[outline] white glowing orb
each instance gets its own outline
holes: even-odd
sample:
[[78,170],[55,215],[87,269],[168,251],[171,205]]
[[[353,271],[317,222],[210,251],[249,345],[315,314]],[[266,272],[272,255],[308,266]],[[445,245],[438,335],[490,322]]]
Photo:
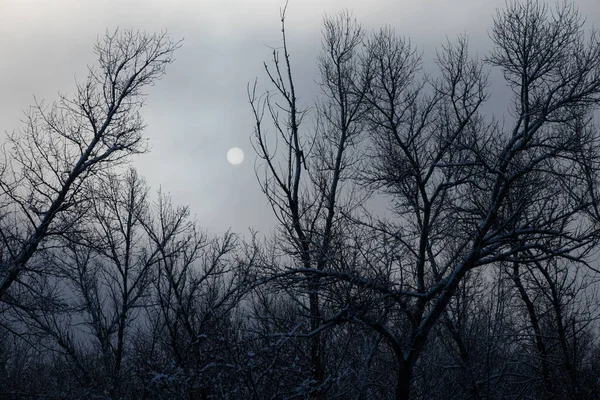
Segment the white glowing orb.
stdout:
[[232,147],[234,148],[229,149],[227,153],[227,160],[230,164],[235,165],[237,165],[243,162],[244,158],[244,154],[243,150],[237,147]]

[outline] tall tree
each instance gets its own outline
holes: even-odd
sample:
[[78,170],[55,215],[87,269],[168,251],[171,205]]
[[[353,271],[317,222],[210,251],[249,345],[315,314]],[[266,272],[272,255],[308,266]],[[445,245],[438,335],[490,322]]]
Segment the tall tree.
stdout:
[[105,374],[109,382],[110,393],[120,393],[121,382],[125,379],[122,372],[124,363],[127,359],[127,348],[129,332],[141,309],[148,305],[150,283],[156,275],[155,269],[160,257],[159,252],[146,237],[141,223],[148,215],[147,185],[134,169],[129,169],[123,178],[110,174],[90,190],[94,195],[89,216],[86,220],[85,233],[71,236],[65,250],[60,250],[56,262],[74,293],[75,308],[83,311],[83,318],[95,340],[100,351]]
[[[304,269],[306,278],[303,290],[309,302],[297,301],[306,311],[309,318],[309,338],[313,394],[314,398],[322,398],[325,388],[322,384],[326,377],[324,343],[320,332],[322,323],[332,317],[322,311],[320,276],[310,271],[324,271],[339,250],[341,210],[351,208],[357,200],[344,194],[343,186],[349,177],[350,166],[355,161],[350,151],[359,141],[363,123],[362,118],[365,111],[365,97],[369,82],[367,70],[363,69],[359,58],[365,32],[349,12],[325,18],[321,53],[318,58],[320,77],[319,83],[324,100],[316,104],[316,129],[311,133],[304,131],[301,124],[307,112],[301,108],[298,101],[286,39],[284,10],[281,15],[282,26],[283,58],[277,51],[273,51],[273,65],[270,69],[265,62],[265,69],[279,99],[269,92],[257,99],[255,88],[248,94],[256,122],[255,133],[255,147],[259,156],[264,162],[265,175],[261,185],[280,223],[282,249],[297,263],[292,269]],[[280,153],[273,151],[269,145],[273,139],[269,138],[263,119],[266,110],[278,137],[285,145]]]
[[39,101],[26,115],[25,128],[9,136],[9,145],[0,166],[0,200],[3,210],[0,226],[2,257],[0,268],[0,300],[27,269],[28,263],[47,238],[63,234],[85,213],[89,199],[84,183],[107,168],[116,166],[127,160],[129,155],[144,152],[146,148],[142,133],[144,126],[141,117],[140,110],[145,98],[144,90],[163,76],[167,65],[173,61],[173,53],[181,44],[171,40],[166,33],[152,35],[133,31],[116,31],[107,34],[97,43],[94,50],[98,58],[98,67],[89,68],[87,80],[76,85],[77,90],[73,99],[61,94],[59,101],[49,106]]
[[[387,279],[375,279],[364,270],[346,267],[351,264],[328,255],[328,264],[306,263],[294,273],[332,282],[344,282],[370,292],[392,308],[382,307],[378,316],[359,308],[342,308],[330,314],[341,320],[363,324],[377,331],[396,357],[396,398],[407,399],[410,395],[414,372],[433,329],[446,313],[464,278],[473,269],[506,261],[525,264],[560,258],[584,261],[597,238],[598,135],[584,117],[600,106],[600,43],[594,34],[587,42],[575,7],[563,3],[550,15],[546,7],[534,1],[511,3],[497,15],[490,35],[496,47],[485,61],[469,57],[466,37],[444,45],[437,55],[440,77],[417,79],[420,59],[408,42],[386,28],[370,38],[364,57],[346,57],[342,50],[335,59],[352,63],[351,71],[363,66],[369,78],[364,92],[359,84],[325,98],[334,100],[340,115],[359,115],[366,120],[371,143],[363,167],[362,181],[391,197],[395,222],[373,225],[374,232],[383,232],[381,245],[396,249],[396,262],[374,265],[365,252],[363,265],[376,266]],[[280,218],[288,229],[298,226],[299,216],[307,215],[294,200],[294,186],[286,186],[286,182],[300,182],[302,150],[288,138],[289,154],[296,155],[296,169],[279,179],[270,154],[259,146],[259,154],[266,160],[273,177],[268,187],[280,189],[270,197],[285,216],[297,214],[296,220]],[[500,68],[514,93],[512,126],[509,130],[495,120],[486,121],[480,109],[488,97],[484,63]],[[358,95],[365,104],[359,114],[345,114],[344,102]],[[274,83],[296,111],[295,96],[281,85],[281,73],[273,77]],[[298,248],[297,255],[323,254],[320,248]],[[254,106],[258,133],[262,132],[260,108]],[[325,318],[312,318],[321,321],[320,329],[313,325],[313,333],[328,326]],[[353,38],[350,28],[342,37]],[[317,190],[331,194],[322,184]],[[311,243],[298,237],[295,243]],[[289,128],[298,129],[292,118]]]

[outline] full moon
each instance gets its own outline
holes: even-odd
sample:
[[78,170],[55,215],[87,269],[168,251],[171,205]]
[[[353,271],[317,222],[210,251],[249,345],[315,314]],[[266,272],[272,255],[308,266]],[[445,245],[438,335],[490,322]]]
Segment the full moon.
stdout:
[[244,154],[243,150],[237,147],[233,147],[227,151],[227,159],[229,163],[233,165],[237,165],[243,162],[244,158]]

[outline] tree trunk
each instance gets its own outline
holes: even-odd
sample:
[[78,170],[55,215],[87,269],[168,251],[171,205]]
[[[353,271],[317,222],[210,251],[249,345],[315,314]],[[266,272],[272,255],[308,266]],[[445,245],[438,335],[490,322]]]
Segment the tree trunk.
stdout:
[[545,345],[544,340],[539,322],[539,319],[533,303],[521,281],[519,269],[519,264],[515,262],[513,265],[513,272],[512,279],[517,289],[520,296],[526,307],[529,318],[529,321],[534,332],[534,339],[541,363],[542,376],[546,390],[549,395],[553,393],[553,383],[550,377],[550,371],[547,358],[548,358],[548,352]]
[[[322,399],[322,388],[319,387],[323,383],[324,375],[324,371],[322,351],[321,334],[320,332],[313,334],[310,340],[311,352],[312,378],[315,382],[316,389],[311,395],[311,399],[316,400]],[[320,314],[318,292],[318,282],[314,282],[310,287],[311,291],[309,295],[311,324],[311,331],[313,332],[320,327]]]
[[410,390],[412,375],[412,367],[406,361],[402,360],[399,363],[398,370],[396,390],[396,400],[408,400],[410,395]]

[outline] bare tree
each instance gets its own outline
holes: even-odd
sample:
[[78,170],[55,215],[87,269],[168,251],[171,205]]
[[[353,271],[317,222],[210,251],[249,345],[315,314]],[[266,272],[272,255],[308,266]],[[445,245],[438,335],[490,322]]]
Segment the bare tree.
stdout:
[[50,343],[48,349],[53,348],[58,355],[63,355],[82,377],[80,387],[116,395],[123,394],[121,382],[132,379],[127,361],[129,357],[131,330],[142,309],[148,306],[149,290],[160,255],[159,251],[148,238],[142,224],[148,217],[149,209],[146,184],[132,168],[121,177],[107,172],[102,179],[86,182],[86,190],[91,194],[89,204],[91,209],[56,249],[48,249],[36,261],[43,259],[45,263],[38,269],[43,272],[38,278],[25,280],[27,289],[16,298],[17,290],[7,293],[5,301],[13,306],[13,314],[20,317],[21,324],[30,330],[25,336],[36,332],[39,338]]
[[[391,231],[405,249],[402,270],[393,286],[384,288],[399,302],[399,307],[407,316],[407,333],[402,341],[395,338],[389,326],[378,326],[388,337],[398,356],[400,368],[397,398],[408,398],[412,373],[433,326],[443,316],[469,270],[501,261],[527,263],[563,257],[582,260],[596,240],[597,197],[593,188],[597,178],[597,133],[581,124],[581,117],[598,106],[600,90],[600,44],[594,35],[589,43],[584,42],[580,20],[572,6],[562,4],[551,17],[537,2],[511,3],[506,11],[499,12],[492,30],[492,40],[496,44],[488,63],[502,69],[515,94],[513,111],[514,127],[506,131],[495,122],[486,123],[478,111],[486,96],[486,81],[481,62],[468,59],[466,39],[459,39],[458,45],[446,45],[438,55],[441,77],[433,83],[431,95],[420,95],[421,85],[404,91],[408,69],[403,67],[402,59],[393,58],[399,46],[378,47],[375,53],[376,63],[382,66],[372,85],[374,147],[378,160],[372,173],[372,181],[392,196],[400,223]],[[521,201],[515,206],[513,193],[519,193]],[[391,37],[383,43],[395,43]]]
[[[138,398],[361,399],[456,398],[596,398],[600,368],[597,248],[599,236],[600,136],[592,119],[600,104],[600,40],[595,32],[587,36],[575,7],[564,2],[552,10],[533,0],[510,3],[496,15],[490,34],[494,47],[487,58],[470,57],[466,36],[445,44],[437,51],[438,76],[421,74],[421,56],[410,42],[388,27],[367,34],[348,11],[324,19],[322,48],[318,58],[320,96],[311,109],[302,107],[286,36],[285,9],[281,12],[282,45],[265,68],[271,90],[257,96],[258,82],[247,90],[255,121],[254,144],[261,163],[257,169],[260,185],[280,223],[274,235],[259,243],[255,234],[249,244],[231,232],[212,238],[200,231],[188,207],[177,207],[161,191],[153,204],[144,181],[134,170],[119,174],[129,155],[144,151],[139,110],[143,99],[142,88],[160,77],[178,45],[163,35],[109,34],[97,48],[101,63],[71,101],[65,96],[53,107],[38,106],[30,112],[26,130],[12,136],[0,176],[0,378],[11,382],[0,386],[0,397]],[[489,97],[486,67],[500,69],[513,92],[512,105],[503,122],[485,116],[480,108]],[[389,202],[386,213],[371,206],[372,195]]]
[[532,335],[531,340],[535,345],[535,351],[539,359],[544,388],[548,396],[571,397],[575,398],[588,397],[588,385],[580,385],[581,373],[585,367],[586,359],[583,355],[591,350],[586,337],[590,329],[595,329],[599,317],[597,303],[593,289],[594,280],[571,263],[563,260],[550,260],[543,262],[535,262],[531,265],[521,265],[513,263],[510,273],[525,310]]
[[87,80],[77,84],[77,90],[73,99],[62,94],[57,102],[48,107],[40,101],[27,112],[24,128],[10,136],[0,170],[0,202],[3,206],[3,214],[0,223],[0,236],[3,257],[0,272],[0,299],[4,297],[10,287],[27,269],[27,264],[47,237],[63,234],[84,214],[89,196],[85,189],[85,181],[106,169],[127,161],[127,156],[147,150],[142,135],[144,125],[139,112],[145,97],[144,90],[164,74],[166,65],[173,61],[173,53],[181,44],[172,40],[164,33],[151,35],[132,31],[115,31],[104,36],[95,47],[99,68],[90,68]]
[[[362,29],[350,13],[344,12],[334,17],[325,18],[321,53],[318,60],[321,90],[325,100],[316,105],[317,126],[313,134],[301,131],[301,124],[307,112],[299,107],[286,39],[285,10],[281,13],[283,50],[283,59],[278,51],[273,52],[273,71],[265,62],[265,69],[280,101],[270,91],[260,98],[256,98],[256,83],[249,97],[256,122],[255,133],[256,152],[264,162],[265,176],[260,183],[280,223],[281,243],[284,251],[307,272],[304,290],[308,299],[307,305],[301,300],[297,303],[306,309],[309,319],[311,371],[313,396],[321,399],[325,374],[323,340],[321,336],[321,323],[332,316],[324,315],[322,308],[320,277],[310,270],[324,271],[338,249],[340,229],[340,209],[351,209],[357,199],[344,193],[343,186],[354,159],[348,150],[356,146],[362,129],[361,119],[365,111],[365,98],[369,78],[359,59],[364,33]],[[271,119],[277,139],[284,143],[283,151],[277,152],[270,149],[274,139],[268,137],[263,118],[265,110]]]
[[198,396],[206,398],[234,390],[227,385],[237,380],[231,377],[234,368],[241,368],[235,363],[238,334],[234,313],[251,286],[249,274],[253,261],[251,245],[247,254],[242,253],[238,236],[228,232],[221,237],[210,238],[199,230],[195,221],[190,216],[189,207],[174,207],[169,197],[161,194],[151,218],[145,224],[145,230],[158,255],[157,270],[153,275],[152,306],[148,310],[148,319],[153,327],[152,345],[156,347],[153,356],[159,354],[173,361],[171,366],[162,364],[153,366],[150,384],[156,389],[165,389],[164,386],[177,385],[177,389],[170,392],[172,396]]
[[[357,84],[337,88],[342,97],[328,96],[335,100],[340,114],[326,112],[322,115],[361,115],[352,126],[360,131],[366,117],[371,143],[363,168],[363,181],[391,197],[396,222],[372,225],[372,231],[382,233],[382,245],[395,249],[396,257],[391,263],[373,263],[372,254],[363,253],[362,270],[328,253],[326,264],[313,264],[307,254],[322,254],[323,247],[307,248],[310,229],[302,229],[300,216],[315,215],[299,205],[320,205],[315,201],[298,202],[302,162],[294,91],[287,90],[279,72],[271,79],[288,103],[289,125],[278,124],[278,115],[267,96],[266,105],[289,149],[288,172],[281,176],[264,144],[261,107],[252,102],[257,122],[258,152],[265,160],[270,176],[265,189],[293,242],[301,245],[294,254],[305,257],[302,266],[293,272],[312,277],[313,282],[345,282],[372,293],[382,304],[378,313],[359,307],[344,307],[330,313],[340,320],[366,325],[378,332],[397,358],[396,398],[408,399],[416,367],[434,327],[448,312],[461,283],[470,270],[503,262],[525,264],[563,258],[584,263],[597,238],[597,134],[585,117],[600,104],[600,45],[595,34],[585,43],[580,19],[572,5],[560,5],[552,16],[538,2],[510,3],[506,11],[499,12],[490,35],[496,45],[486,63],[501,68],[515,95],[512,109],[513,125],[509,130],[494,120],[487,122],[479,110],[488,96],[484,61],[469,58],[467,39],[461,36],[456,44],[446,43],[437,55],[440,77],[417,79],[420,59],[409,43],[387,28],[370,38],[364,57],[347,58],[352,70],[368,71],[368,86]],[[355,113],[345,113],[345,100],[354,99],[359,95],[361,105]],[[315,333],[335,322],[313,311],[320,326],[312,326]],[[367,266],[381,268],[381,272],[370,277]],[[317,191],[332,195],[327,185],[317,185]],[[342,153],[347,143],[339,141],[336,148]],[[337,128],[350,126],[342,119]],[[288,86],[293,87],[290,73]]]
[[150,294],[148,290],[152,280],[156,275],[154,270],[159,260],[159,252],[146,237],[141,221],[147,218],[148,211],[147,188],[145,183],[135,170],[129,169],[122,179],[110,174],[89,191],[94,194],[85,234],[72,236],[63,254],[68,257],[56,261],[77,297],[77,308],[83,310],[83,318],[100,348],[105,374],[109,379],[110,391],[118,393],[122,376],[122,368],[126,355],[127,340],[126,335],[139,314],[140,308],[146,307]]

